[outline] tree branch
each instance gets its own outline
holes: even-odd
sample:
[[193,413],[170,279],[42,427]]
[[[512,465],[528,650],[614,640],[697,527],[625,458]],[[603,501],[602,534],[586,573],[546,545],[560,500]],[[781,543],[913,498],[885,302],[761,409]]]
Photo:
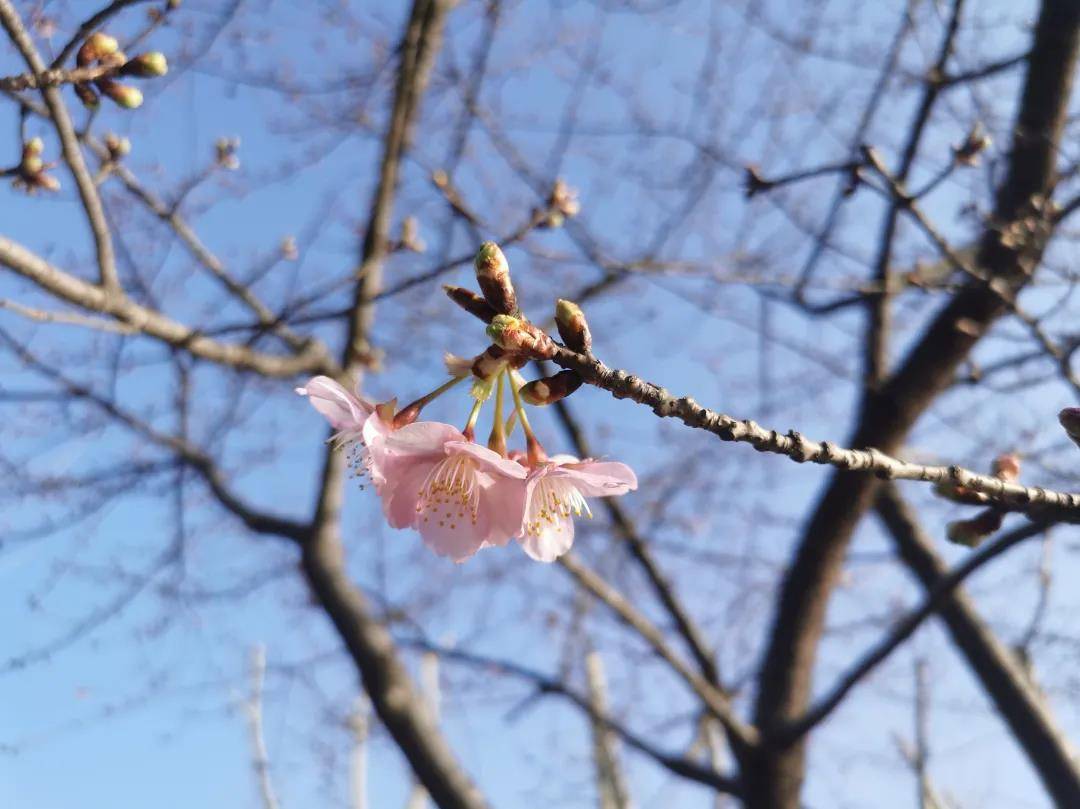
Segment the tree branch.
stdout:
[[0,263],[33,282],[54,296],[76,306],[110,316],[144,334],[203,359],[239,369],[253,371],[268,377],[291,377],[304,373],[332,373],[337,369],[328,360],[325,347],[316,341],[309,342],[302,352],[289,356],[273,355],[255,351],[245,346],[213,340],[157,311],[136,303],[118,291],[111,292],[64,272],[15,242],[0,235]]
[[[1059,806],[1080,805],[1080,766],[1076,752],[1056,723],[1042,694],[1032,685],[1026,672],[1014,654],[1002,644],[979,615],[975,605],[962,589],[956,588],[942,601],[938,612],[952,639],[1008,726],[1049,793]],[[893,539],[897,554],[920,581],[928,593],[937,592],[949,574],[945,564],[934,550],[933,542],[924,532],[911,508],[893,485],[881,487],[875,506],[877,515]]]

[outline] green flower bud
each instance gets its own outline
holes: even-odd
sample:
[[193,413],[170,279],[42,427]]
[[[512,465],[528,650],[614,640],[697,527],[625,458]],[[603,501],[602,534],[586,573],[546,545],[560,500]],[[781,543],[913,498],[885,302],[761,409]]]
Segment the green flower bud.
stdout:
[[123,64],[120,70],[120,75],[142,78],[152,78],[164,76],[168,71],[168,64],[165,55],[160,52],[154,51],[140,54]]
[[97,82],[98,88],[117,105],[127,109],[136,109],[143,104],[143,96],[140,90],[135,87],[118,83],[108,79],[102,79]]
[[518,311],[516,296],[510,277],[510,268],[505,256],[497,244],[489,241],[482,244],[475,258],[475,267],[477,280],[486,300],[497,312],[510,315]]
[[590,331],[583,312],[577,304],[565,299],[557,300],[555,316],[557,327],[561,338],[568,348],[579,353],[590,354],[592,344]]
[[509,351],[524,355],[532,359],[551,359],[557,351],[556,345],[546,333],[534,325],[522,319],[508,315],[497,315],[488,326],[487,333],[497,345]]

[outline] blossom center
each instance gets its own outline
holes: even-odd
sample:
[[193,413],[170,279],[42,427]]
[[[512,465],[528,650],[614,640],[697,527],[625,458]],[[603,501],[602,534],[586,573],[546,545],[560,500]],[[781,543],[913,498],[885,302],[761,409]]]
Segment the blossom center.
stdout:
[[566,478],[545,476],[540,478],[530,499],[524,527],[525,533],[532,536],[539,536],[546,530],[554,526],[556,533],[561,532],[562,527],[559,523],[572,515],[580,516],[583,512],[591,518],[592,514],[584,497],[572,482]]
[[361,430],[342,430],[331,437],[330,442],[335,449],[345,449],[346,453],[347,465],[351,468],[350,477],[362,479],[369,474],[371,463],[370,453],[364,443]]
[[459,454],[449,456],[435,465],[427,476],[419,491],[416,510],[424,523],[435,521],[440,528],[447,527],[454,529],[468,519],[474,526],[478,519],[480,491],[475,461],[468,455]]

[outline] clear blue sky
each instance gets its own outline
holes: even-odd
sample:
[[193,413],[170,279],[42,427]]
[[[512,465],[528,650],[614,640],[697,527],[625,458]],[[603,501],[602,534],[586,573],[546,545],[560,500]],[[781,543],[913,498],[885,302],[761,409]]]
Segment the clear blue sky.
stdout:
[[[118,497],[89,518],[44,539],[20,540],[18,532],[46,518],[67,521],[66,501],[32,497],[0,518],[0,691],[0,808],[65,809],[257,806],[244,714],[247,652],[256,643],[267,647],[266,734],[283,808],[344,805],[348,734],[341,721],[355,695],[355,679],[322,615],[309,604],[292,549],[271,539],[252,539],[219,515],[196,484],[185,489],[185,556],[135,593],[131,582],[158,564],[174,539],[175,501],[169,485]],[[826,4],[829,24],[803,33],[855,60],[796,60],[766,29],[799,30],[804,3],[767,2],[766,25],[705,2],[680,2],[646,20],[584,2],[512,3],[492,53],[494,80],[483,93],[537,176],[563,175],[582,191],[583,219],[612,256],[636,256],[652,243],[659,222],[670,222],[661,255],[695,261],[722,258],[719,269],[801,253],[799,229],[767,202],[744,203],[737,171],[720,167],[691,217],[677,216],[685,192],[707,172],[686,141],[708,144],[734,165],[755,160],[775,172],[842,156],[854,111],[859,109],[901,4]],[[240,136],[242,169],[201,186],[185,206],[205,242],[241,275],[295,234],[302,256],[257,287],[269,299],[348,272],[373,181],[377,141],[348,123],[347,93],[307,94],[297,103],[256,85],[270,66],[308,85],[367,73],[399,34],[405,4],[352,3],[352,19],[334,17],[337,4],[243,3],[238,21],[207,42],[219,4],[189,0],[174,30],[151,39],[178,66],[186,61],[178,45],[209,47],[203,62],[146,88],[147,104],[134,114],[103,107],[102,127],[131,134],[131,167],[165,194],[206,165],[217,136]],[[701,440],[637,407],[585,389],[571,400],[601,453],[634,463],[646,485],[625,501],[649,527],[657,490],[689,464],[712,485],[671,500],[653,536],[732,675],[750,675],[775,576],[824,472]],[[835,380],[854,373],[857,317],[808,323],[779,305],[767,312],[777,343],[761,346],[759,296],[749,289],[672,276],[629,281],[621,294],[587,309],[604,359],[734,414],[836,441],[847,436],[853,389]],[[349,569],[374,596],[411,606],[429,636],[554,672],[575,650],[563,643],[572,600],[563,571],[531,563],[514,548],[483,554],[461,568],[427,556],[414,535],[383,528],[371,492],[348,492]],[[483,671],[445,668],[445,731],[496,807],[592,805],[587,732],[581,718],[550,699],[517,711],[528,689]],[[233,387],[203,369],[194,375],[201,410],[193,429],[203,440],[234,401],[243,416],[224,453],[240,487],[254,501],[300,517],[310,508],[325,425],[283,382]],[[909,806],[915,788],[895,755],[894,732],[910,737],[911,650],[903,650],[815,738],[808,806]],[[911,649],[929,656],[934,677],[936,778],[969,806],[1043,807],[1038,785],[936,628],[920,632]],[[980,466],[1020,441],[1042,448],[1061,443],[1044,429],[1067,400],[1058,388],[1042,386],[999,403],[965,393],[951,396],[918,431],[912,453]],[[378,308],[381,340],[387,370],[367,382],[371,394],[409,399],[437,384],[440,352],[481,350],[481,330],[428,286]],[[7,456],[40,474],[67,476],[154,453],[78,414],[67,424],[45,405],[5,405]],[[831,620],[845,631],[825,650],[819,683],[878,635],[881,622],[916,593],[888,562],[887,545],[869,524]],[[688,742],[683,730],[654,724],[689,704],[679,685],[594,610],[588,620],[603,644],[620,714],[674,750]],[[177,316],[201,323],[241,316],[151,219],[116,206],[132,261],[162,270],[154,291]],[[388,277],[408,277],[440,256],[445,212],[425,178],[448,157],[458,97],[442,86],[427,107],[397,212],[419,216],[430,253],[391,261]],[[29,199],[0,185],[0,231],[84,275],[89,251],[69,178],[60,197]],[[473,133],[459,180],[499,233],[512,230],[535,201],[483,134]],[[527,308],[538,321],[553,300],[597,278],[595,267],[561,261],[572,243],[556,231],[509,252]],[[1031,610],[1034,545],[976,580],[980,602],[1016,637]],[[118,398],[166,425],[172,375],[158,347],[138,342],[123,353]],[[58,327],[35,329],[0,310],[0,324],[104,390],[109,369],[85,360],[112,345],[108,339]],[[960,138],[973,104],[1003,133],[1016,87],[1009,76],[950,106],[957,123],[930,138],[939,150]],[[672,783],[649,762],[626,755],[638,806],[707,805],[700,790]],[[401,807],[409,783],[399,754],[381,733],[371,747],[371,807]],[[994,23],[978,33],[978,54],[1009,55],[1023,45],[1012,4],[985,4]],[[480,28],[477,3],[454,12],[440,70],[469,64]],[[580,64],[596,55],[597,76],[573,113],[581,129],[558,166],[551,156]],[[618,548],[599,530],[585,528],[578,547],[606,575],[640,588]],[[1076,598],[1065,591],[1077,548],[1063,531],[1048,627],[1067,633]],[[869,196],[844,214],[843,249],[865,259],[880,209]],[[982,172],[960,178],[932,207],[957,239],[971,232],[955,209],[986,186]],[[3,662],[61,639],[85,617],[112,612],[116,615],[46,659],[13,671]],[[911,93],[881,114],[869,138],[888,150],[910,112]],[[1046,651],[1051,691],[1074,690],[1075,646]],[[792,192],[803,213],[818,222],[833,188],[828,179]],[[42,382],[0,360],[0,390],[41,389]],[[461,395],[434,407],[431,416],[461,423],[468,407]],[[0,124],[0,164],[16,153],[14,112]],[[0,296],[42,304],[24,285],[0,275]],[[937,30],[905,51],[905,63],[917,67],[936,44]],[[640,137],[649,120],[680,122],[680,137]],[[704,70],[710,23],[721,34],[714,74]],[[725,553],[743,561],[702,572],[696,556]],[[856,265],[836,254],[822,274],[841,281]],[[540,416],[538,426],[554,452],[564,440],[553,422]],[[898,317],[904,340],[915,334],[925,309]],[[110,31],[135,31],[143,10],[136,6]],[[52,2],[44,7],[70,21],[82,4]],[[22,69],[9,48],[0,49],[0,75]],[[926,519],[937,531],[954,512],[934,506]],[[1077,712],[1062,699],[1060,720],[1077,732]],[[706,106],[693,93],[703,75],[714,89]],[[450,253],[471,249],[459,227]],[[1010,350],[1005,342],[986,348],[986,358]]]

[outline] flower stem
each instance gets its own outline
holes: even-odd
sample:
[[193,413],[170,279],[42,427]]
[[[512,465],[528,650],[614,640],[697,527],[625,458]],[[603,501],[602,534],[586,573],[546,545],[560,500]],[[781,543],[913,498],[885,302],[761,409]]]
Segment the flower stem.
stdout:
[[479,399],[474,402],[467,422],[462,432],[467,441],[473,441],[475,434],[475,425],[484,401]]
[[511,383],[510,387],[513,395],[516,413],[526,437],[528,461],[530,465],[534,465],[545,462],[548,456],[533,432],[530,424],[517,386]]
[[399,428],[415,421],[419,415],[422,408],[461,382],[466,376],[452,378],[427,394],[415,400],[400,410],[394,417],[394,425]]
[[498,374],[495,398],[495,413],[493,419],[492,430],[488,442],[488,447],[505,458],[507,454],[506,443],[506,438],[503,419],[504,390],[506,373],[502,371]]

